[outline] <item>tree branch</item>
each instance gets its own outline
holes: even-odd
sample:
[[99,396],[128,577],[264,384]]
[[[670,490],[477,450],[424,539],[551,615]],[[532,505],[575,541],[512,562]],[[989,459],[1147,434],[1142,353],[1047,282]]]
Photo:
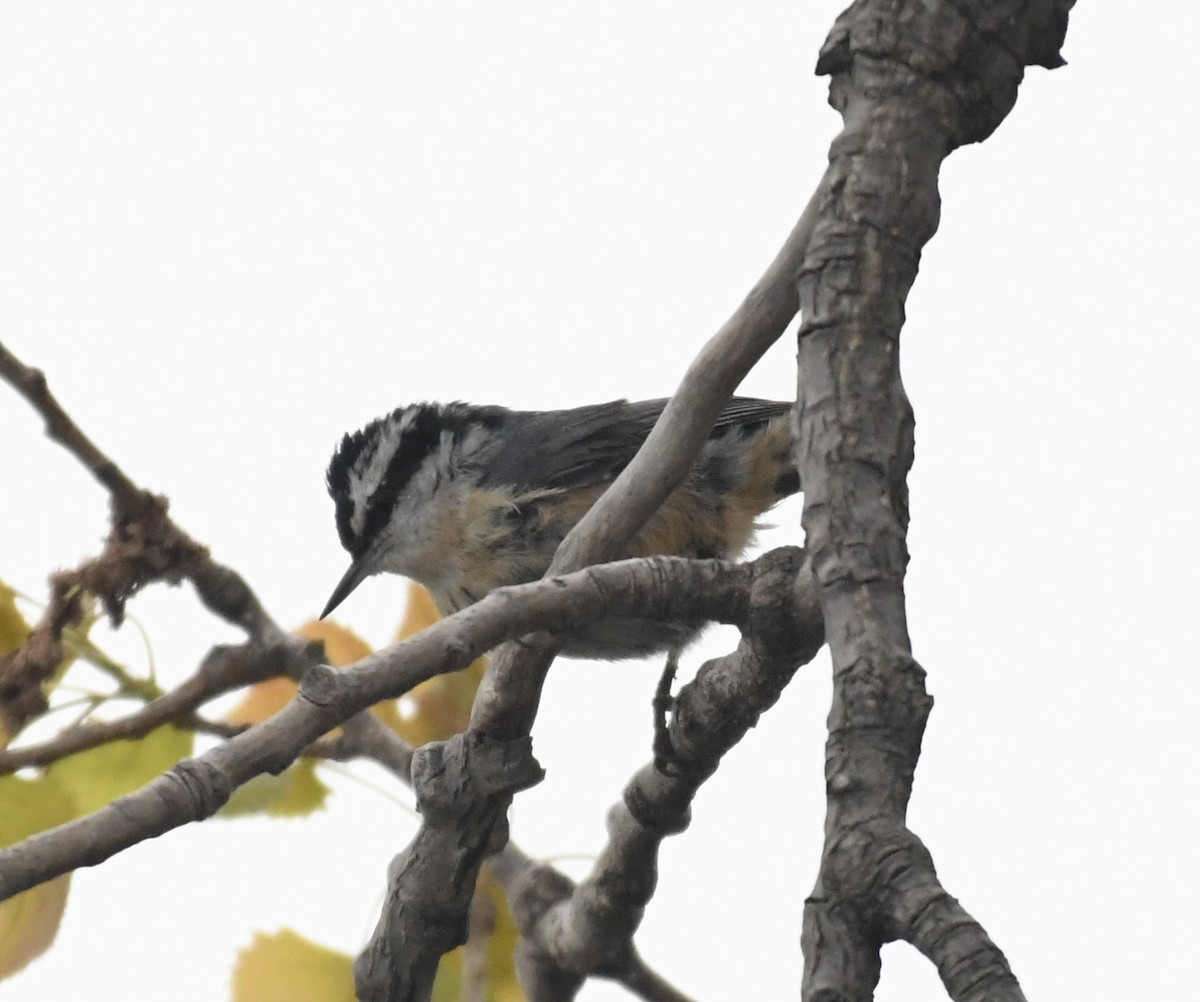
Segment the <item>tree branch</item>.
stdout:
[[[1071,0],[1005,4],[859,0],[837,20],[818,61],[818,72],[831,74],[830,101],[844,115],[845,127],[831,148],[829,196],[822,205],[797,286],[804,319],[800,329],[797,458],[804,495],[803,516],[833,660],[834,688],[826,762],[827,798],[826,842],[817,884],[804,910],[805,999],[870,999],[879,977],[879,945],[900,935],[934,953],[953,999],[1017,1000],[1023,997],[1002,955],[973,922],[963,922],[944,940],[928,937],[920,902],[947,903],[926,850],[905,825],[905,814],[931,699],[925,693],[924,672],[912,657],[904,605],[908,508],[906,477],[913,456],[913,416],[899,376],[898,343],[907,293],[915,278],[921,248],[936,230],[939,208],[937,181],[941,161],[954,147],[988,136],[1012,107],[1026,64],[1056,65]],[[943,963],[951,951],[966,963]]]
[[0,723],[11,736],[47,708],[43,687],[63,660],[62,631],[79,623],[84,613],[83,595],[95,594],[114,623],[120,623],[127,599],[151,582],[191,580],[201,600],[211,611],[261,640],[279,640],[284,634],[265,612],[253,593],[237,573],[213,561],[204,547],[194,541],[169,518],[166,500],[139,488],[87,438],[51,394],[41,371],[26,366],[0,343],[0,375],[22,394],[44,419],[49,437],[77,458],[109,492],[112,509],[111,528],[101,556],[53,576],[50,600],[37,625],[19,650],[0,657]]
[[[224,693],[282,675],[300,678],[304,668],[320,660],[315,650],[306,651],[301,643],[252,644],[214,647],[207,654],[195,674],[176,687],[125,717],[116,720],[81,724],[70,728],[43,742],[0,751],[0,776],[29,766],[44,766],[64,757],[114,741],[140,738],[166,723],[187,724],[198,707]],[[238,727],[222,734],[228,737],[244,728]]]
[[133,518],[142,514],[154,497],[135,485],[82,431],[62,408],[49,390],[44,375],[40,370],[26,366],[0,342],[0,375],[22,395],[44,419],[47,435],[78,459],[109,493],[115,510]]
[[[544,680],[558,648],[551,637],[543,635],[500,650],[491,662],[475,699],[469,732],[429,752],[438,756],[432,772],[460,804],[465,795],[477,798],[473,809],[464,813],[426,814],[415,840],[391,865],[388,900],[397,910],[394,923],[383,921],[355,967],[360,996],[365,999],[425,999],[440,955],[460,943],[479,866],[506,841],[506,811],[518,786],[474,785],[459,771],[470,760],[486,771],[482,760],[493,758],[511,771],[517,759],[525,763],[521,782],[536,782],[539,773],[528,738],[536,715]],[[749,368],[782,333],[798,309],[795,281],[825,187],[824,180],[774,260],[738,310],[701,351],[639,453],[562,543],[548,574],[565,573],[615,555],[684,477],[722,408]],[[409,869],[430,858],[456,858],[460,865],[429,874],[427,886]],[[430,911],[404,904],[407,896],[427,903]],[[436,937],[421,939],[428,930],[437,930]],[[398,956],[403,944],[408,944],[408,956]]]
[[[168,556],[158,555],[149,568],[175,582],[178,574],[191,580],[201,600],[212,613],[241,628],[256,639],[276,638],[284,632],[271,620],[248,585],[236,572],[212,560],[206,548],[195,542],[167,517],[167,500],[135,485],[112,460],[89,440],[51,394],[42,371],[26,366],[0,342],[0,377],[8,382],[43,416],[48,436],[77,458],[109,492],[113,511],[113,539],[121,537],[123,528],[132,533],[146,546],[154,544]],[[156,578],[121,580],[122,591],[111,581],[107,591],[97,592],[118,621],[123,602],[133,591]]]
[[[0,850],[0,900],[80,866],[95,865],[138,842],[215,813],[236,787],[265,772],[279,773],[319,736],[380,700],[399,697],[424,680],[460,668],[507,639],[551,626],[571,631],[601,616],[652,616],[673,619],[711,619],[738,624],[747,614],[753,566],[662,557],[636,559],[589,569],[573,575],[495,591],[476,604],[395,645],[339,670],[315,664],[304,674],[297,697],[274,716],[197,758],[183,760],[161,777],[96,812]],[[420,809],[426,814],[453,809],[442,802],[420,767],[421,754],[437,756],[439,745],[420,750],[412,775]],[[514,785],[530,778],[526,764],[504,763],[481,780]],[[434,868],[451,864],[452,857],[430,861]]]
[[[586,880],[554,907],[518,921],[529,942],[523,947],[527,965],[550,982],[552,972],[599,973],[625,969],[633,950],[632,939],[657,883],[657,854],[664,837],[684,831],[690,821],[690,804],[701,785],[715,772],[721,759],[777,700],[799,666],[813,658],[824,643],[823,624],[809,568],[798,548],[772,550],[757,561],[747,629],[737,651],[706,663],[677,696],[670,726],[672,752],[667,773],[650,764],[636,774],[608,818],[609,841]],[[552,991],[531,992],[531,999],[554,998]]]
[[[774,550],[755,562],[743,629],[747,637],[738,653],[710,663],[679,695],[671,726],[677,775],[665,776],[649,765],[632,780],[624,801],[610,816],[611,841],[588,880],[576,888],[555,872],[529,864],[505,850],[494,862],[493,870],[504,882],[524,938],[518,952],[522,986],[532,1000],[569,998],[589,974],[625,979],[642,966],[630,941],[656,883],[656,854],[662,838],[687,826],[691,798],[722,757],[776,700],[797,666],[815,655],[823,640],[815,592],[798,549]],[[385,932],[374,937],[368,977],[377,969],[387,973],[406,959],[384,952],[397,933],[386,928],[390,915],[405,915],[410,906],[427,915],[421,896],[425,881],[400,879],[407,871],[400,865],[391,872],[392,894],[407,894],[394,911],[385,907],[381,924]],[[652,977],[644,983],[657,999],[680,997]],[[413,971],[405,971],[394,981],[415,994],[422,987]],[[457,872],[461,859],[441,860],[448,871]],[[421,860],[419,840],[412,851]],[[360,992],[364,973],[359,966]]]
[[[167,517],[165,501],[137,488],[80,430],[52,396],[41,373],[25,366],[0,344],[0,375],[16,386],[45,419],[50,436],[78,458],[111,493],[115,527],[142,519],[156,523],[158,533],[188,542],[193,581],[204,603],[221,617],[244,627],[256,639],[242,646],[213,648],[194,676],[125,719],[74,728],[45,743],[0,752],[0,773],[43,763],[113,740],[135,738],[168,721],[185,719],[204,702],[225,691],[283,674],[300,680],[305,668],[316,668],[317,646],[299,641],[275,625],[239,574],[210,560],[205,550],[191,542]],[[263,730],[273,729],[278,739],[287,738],[288,725],[273,718],[269,728],[255,728],[204,757],[184,762],[152,784],[97,813],[0,851],[0,898],[80,865],[92,865],[136,842],[217,810],[238,783],[266,769],[281,771],[294,758],[307,735],[325,730],[315,722],[283,752],[270,747],[287,741],[263,739]],[[409,783],[413,751],[366,711],[358,711],[343,722],[343,734],[330,749],[309,741],[305,747],[340,756],[370,755]],[[613,975],[642,998],[667,1002],[686,1002],[685,998],[632,953],[625,971]],[[63,629],[78,616],[78,608],[44,618],[32,638],[60,642]],[[748,572],[738,568],[698,567],[694,579],[705,592],[714,573],[749,583]],[[59,587],[58,594],[76,591],[78,580],[96,576],[91,568],[117,559],[106,555],[82,565],[71,584]],[[602,572],[577,583],[608,602],[609,574]],[[671,588],[672,576],[651,565],[640,568],[653,584]],[[736,615],[742,604],[717,587],[723,612]],[[114,608],[149,578],[107,595]],[[531,864],[515,847],[506,847],[501,858]],[[459,648],[452,640],[442,648],[452,657]],[[559,626],[564,621],[558,613],[545,617]],[[635,594],[638,589],[638,574],[628,575]],[[643,608],[645,596],[636,594],[632,601]],[[60,654],[43,659],[56,666]],[[157,809],[174,804],[184,811]],[[166,561],[163,571],[179,569]],[[543,597],[558,599],[546,588]],[[465,663],[474,656],[459,652]],[[124,578],[135,577],[122,568]]]
[[670,493],[682,483],[723,408],[746,374],[778,339],[799,310],[796,282],[821,204],[825,201],[829,176],[825,174],[781,248],[738,309],[698,353],[639,452],[567,536],[559,548],[550,573],[562,573],[616,558]]
[[[784,331],[799,310],[795,283],[829,179],[824,177],[782,247],[738,309],[700,350],[639,452],[564,539],[546,576],[566,573],[615,558],[686,475],[724,406],[747,373]],[[536,650],[503,652],[490,665],[472,712],[472,726],[499,736],[519,738],[531,729],[545,676],[555,651],[548,644],[530,644]]]
[[[317,666],[318,646],[298,641],[274,624],[239,574],[211,561],[203,547],[193,546],[192,578],[203,601],[215,612],[263,640],[212,649],[190,679],[123,719],[73,728],[41,744],[0,752],[0,775],[27,766],[38,766],[113,740],[137,738],[168,721],[187,720],[200,705],[225,692],[281,675],[300,679],[306,668]],[[0,852],[0,899],[47,878],[36,869],[23,873],[33,859],[46,875],[100,862],[112,853],[188,819],[154,811],[154,790],[184,780],[185,797],[200,803],[197,814],[214,812],[238,783],[234,775],[222,775],[221,761],[230,758],[227,745],[207,756],[179,764],[173,771],[114,806],[50,832]],[[0,343],[0,376],[15,386],[44,417],[51,438],[66,448],[108,488],[113,504],[114,524],[139,518],[160,522],[168,534],[187,539],[166,515],[166,501],[141,490],[81,432],[50,392],[42,373],[25,366]],[[343,722],[343,736],[325,752],[341,756],[369,755],[409,783],[413,749],[362,709]],[[631,953],[624,971],[612,975],[648,1002],[687,1002],[685,997]],[[44,619],[35,635],[58,642],[70,618],[59,615]],[[108,845],[97,845],[94,832],[108,828],[114,813],[132,819]],[[258,748],[258,756],[280,771],[295,756]],[[534,864],[514,846],[505,846],[501,858],[532,869]],[[606,574],[582,582],[607,591]],[[239,744],[254,750],[258,736],[247,732]],[[88,578],[91,566],[103,563],[104,557],[75,571],[78,578]],[[725,568],[726,576],[750,578],[738,569]],[[709,566],[695,580],[705,582],[715,569]],[[723,606],[727,611],[741,608],[735,599]],[[271,721],[281,738],[288,728]],[[668,579],[649,567],[649,577]],[[250,765],[246,778],[263,770]],[[323,748],[319,738],[306,749]],[[527,876],[523,887],[535,886]],[[216,763],[214,771],[202,767]]]
[[[503,888],[520,925],[523,917],[533,925],[545,910],[574,888],[574,883],[554,868],[537,863],[510,841],[492,860],[490,871]],[[411,785],[410,769],[414,749],[370,713],[360,713],[343,724],[343,741],[349,754],[370,758],[390,771],[407,785]],[[691,1002],[688,998],[651,969],[634,951],[624,968],[611,974],[612,978],[625,987],[634,995],[649,1002]]]
[[[482,859],[500,850],[507,841],[506,807],[514,793],[540,779],[541,771],[525,742],[499,740],[472,728],[464,734],[417,749],[412,766],[413,782],[424,823],[408,848],[389,867],[388,890],[378,927],[355,964],[356,986],[362,999],[419,999],[429,990],[440,956],[464,937],[466,911]],[[676,558],[651,558],[644,563],[649,573],[623,596],[612,590],[621,584],[617,577],[604,582],[610,568],[643,566],[642,560],[603,565],[566,577],[543,580],[538,586],[558,586],[577,580],[594,582],[609,615],[619,617],[639,608],[641,617],[668,619],[693,618],[699,609],[686,613],[676,604],[691,593],[691,585],[674,575]],[[736,582],[718,576],[702,586],[706,607],[699,616],[742,625],[748,615],[754,564],[739,568],[705,561],[689,565],[739,571]],[[578,620],[560,619],[555,627],[567,633],[578,629]],[[483,600],[510,591],[505,588]]]

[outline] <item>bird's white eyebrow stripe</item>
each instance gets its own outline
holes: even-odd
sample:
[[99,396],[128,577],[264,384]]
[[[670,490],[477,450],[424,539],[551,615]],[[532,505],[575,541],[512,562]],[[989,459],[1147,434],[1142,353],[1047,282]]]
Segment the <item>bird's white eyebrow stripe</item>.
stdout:
[[377,537],[390,522],[398,502],[414,479],[426,471],[436,480],[451,475],[455,457],[479,447],[485,418],[460,404],[419,403],[395,411],[364,429],[370,439],[370,448],[357,458],[347,485],[351,503],[350,527],[354,536],[364,545]]
[[355,535],[361,538],[369,511],[373,507],[372,500],[382,483],[398,451],[405,429],[412,423],[413,415],[410,410],[398,415],[393,414],[381,420],[381,429],[371,446],[360,454],[351,470],[349,481],[349,494],[353,505],[350,523]]
[[413,477],[437,454],[443,431],[442,416],[437,405],[422,404],[413,406],[400,413],[393,412],[383,424],[378,446],[367,465],[367,470],[360,482],[362,489],[361,508],[356,508],[356,514],[361,511],[360,536],[375,537],[389,521],[396,502]]

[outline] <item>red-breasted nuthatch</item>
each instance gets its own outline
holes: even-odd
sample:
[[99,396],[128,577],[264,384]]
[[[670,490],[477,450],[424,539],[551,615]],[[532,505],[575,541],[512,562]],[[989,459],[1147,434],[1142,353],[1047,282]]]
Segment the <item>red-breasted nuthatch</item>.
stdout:
[[[638,451],[665,406],[665,399],[631,403],[623,400],[559,411],[514,411],[498,406],[422,403],[402,407],[343,438],[327,469],[327,486],[335,503],[338,534],[353,560],[321,615],[326,617],[367,577],[384,571],[404,575],[426,586],[444,615],[462,609],[497,587],[534,581],[545,573],[560,542]],[[751,541],[759,515],[800,488],[792,453],[789,403],[735,397],[721,414],[688,475],[628,545],[624,556],[675,555],[696,558],[736,558]],[[565,638],[563,653],[577,657],[626,658],[683,646],[704,624],[607,619]]]

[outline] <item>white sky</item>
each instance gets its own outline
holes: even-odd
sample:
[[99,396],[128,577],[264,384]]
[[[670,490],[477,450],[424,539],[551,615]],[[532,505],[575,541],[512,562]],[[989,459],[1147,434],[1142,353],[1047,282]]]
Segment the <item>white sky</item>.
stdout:
[[[0,6],[0,340],[48,373],[53,389],[90,435],[139,482],[170,495],[178,522],[246,576],[281,623],[298,623],[318,611],[344,568],[322,472],[340,434],[405,401],[454,398],[537,408],[665,394],[768,263],[813,188],[839,124],[811,67],[840,3],[564,4],[48,3]],[[903,335],[904,378],[918,418],[908,588],[913,645],[935,699],[909,817],[947,884],[1006,952],[1029,998],[1183,998],[1195,939],[1195,561],[1200,557],[1193,478],[1196,427],[1194,41],[1200,20],[1189,5],[1142,16],[1111,4],[1082,4],[1072,18],[1063,71],[1031,70],[1014,113],[989,142],[954,153],[943,171],[941,229],[925,252]],[[344,784],[325,816],[298,823],[215,822],[173,834],[77,876],[58,946],[2,990],[6,1002],[64,998],[83,988],[131,999],[219,1000],[236,947],[281,925],[352,952],[371,928],[387,860],[411,835],[411,815],[372,791]],[[664,848],[660,889],[636,940],[649,962],[698,998],[797,997],[800,914],[820,856],[828,660],[810,666],[699,796],[691,830]],[[537,855],[592,854],[602,845],[604,812],[649,751],[649,704],[658,665],[561,663],[551,677],[534,740],[549,779],[515,804],[514,837]],[[0,387],[0,577],[38,596],[47,572],[96,550],[106,522],[104,497],[11,393]],[[190,673],[209,644],[237,636],[198,611],[191,592],[158,588],[133,602],[165,681]],[[400,581],[373,578],[338,613],[375,643],[385,643],[399,615]],[[905,945],[885,950],[881,1002],[941,998],[934,970]],[[745,381],[744,392],[781,398],[794,392],[791,336]],[[798,541],[798,506],[788,505],[768,543]],[[115,653],[140,664],[135,634],[107,641]],[[627,996],[598,982],[581,993],[590,1002]]]

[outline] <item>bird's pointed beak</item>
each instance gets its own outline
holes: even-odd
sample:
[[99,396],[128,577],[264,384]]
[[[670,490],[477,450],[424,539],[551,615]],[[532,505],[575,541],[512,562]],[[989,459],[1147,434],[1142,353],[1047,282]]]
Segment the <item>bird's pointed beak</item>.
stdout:
[[319,618],[324,619],[353,592],[356,587],[371,573],[371,564],[370,553],[354,560],[335,588],[324,610]]

